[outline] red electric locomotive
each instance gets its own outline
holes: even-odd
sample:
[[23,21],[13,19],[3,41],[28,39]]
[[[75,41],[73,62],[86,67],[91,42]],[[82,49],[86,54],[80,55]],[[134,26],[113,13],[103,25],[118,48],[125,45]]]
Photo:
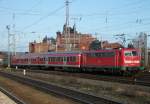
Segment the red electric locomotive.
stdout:
[[86,69],[89,68],[87,69],[91,68],[89,69],[100,71],[98,70],[111,71],[136,71],[140,70],[141,62],[141,60],[140,51],[136,49],[118,49],[114,50],[110,49],[111,50],[103,50],[93,51],[83,52],[82,55],[82,67]]
[[47,53],[33,54],[35,53],[26,54],[18,56],[13,56],[12,59],[11,64],[14,66],[32,66],[49,67],[53,67],[70,70],[75,69],[75,71],[107,71],[122,72],[127,71],[132,72],[141,70],[140,69],[141,64],[141,60],[140,51],[137,49],[129,49],[123,48],[125,49],[113,49],[97,50],[93,51],[75,52],[69,52],[57,53],[55,52]]

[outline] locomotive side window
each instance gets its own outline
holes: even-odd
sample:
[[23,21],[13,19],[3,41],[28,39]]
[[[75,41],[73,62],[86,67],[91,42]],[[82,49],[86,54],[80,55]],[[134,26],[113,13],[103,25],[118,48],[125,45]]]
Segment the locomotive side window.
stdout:
[[90,57],[111,57],[115,55],[115,53],[113,52],[101,52],[97,53],[88,53],[87,56]]
[[137,56],[138,54],[138,52],[136,51],[125,51],[124,54],[126,56]]
[[115,53],[113,52],[102,52],[100,53],[95,53],[95,57],[111,57],[115,55]]
[[132,55],[131,51],[125,51],[124,55],[127,56],[132,56]]
[[108,55],[109,57],[114,56],[115,56],[115,52],[109,52]]

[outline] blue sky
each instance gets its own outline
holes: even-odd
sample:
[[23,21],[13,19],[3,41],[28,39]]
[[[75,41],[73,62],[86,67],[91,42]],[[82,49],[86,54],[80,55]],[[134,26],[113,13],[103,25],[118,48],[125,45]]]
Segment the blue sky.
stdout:
[[[97,37],[106,40],[113,41],[111,42],[120,41],[115,39],[114,35],[123,33],[127,34],[126,38],[131,39],[136,37],[136,33],[143,32],[150,34],[150,12],[149,14],[150,9],[149,4],[150,6],[150,0],[70,0],[70,25],[72,26],[74,22],[72,18],[81,18],[81,20],[76,20],[77,30],[82,33],[92,33],[94,37],[97,32]],[[11,33],[14,33],[13,24],[15,24],[15,31],[17,42],[17,51],[28,51],[28,43],[34,40],[38,41],[46,35],[50,37],[56,37],[56,31],[62,31],[62,28],[65,22],[65,0],[0,0],[0,40],[1,38],[0,45],[1,43],[0,51],[7,50],[7,34],[6,25],[11,25]],[[12,15],[15,14],[15,16]]]

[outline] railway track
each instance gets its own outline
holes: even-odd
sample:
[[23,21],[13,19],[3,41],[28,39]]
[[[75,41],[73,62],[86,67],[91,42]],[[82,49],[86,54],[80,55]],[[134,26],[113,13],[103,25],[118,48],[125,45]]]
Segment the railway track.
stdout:
[[54,71],[37,70],[29,70],[28,68],[27,72],[37,73],[48,74],[54,74],[59,75],[70,76],[83,78],[97,80],[108,81],[113,82],[117,82],[126,84],[130,84],[139,85],[146,86],[150,87],[150,73],[146,72],[141,74],[143,75],[139,76],[128,77],[118,76],[103,76],[95,74],[75,73],[66,72]]
[[14,95],[9,92],[3,88],[1,87],[0,86],[0,91],[6,95],[10,98],[15,102],[18,104],[27,104],[21,100]]
[[52,93],[62,96],[66,96],[64,97],[70,98],[78,102],[80,102],[86,104],[123,104],[120,102],[111,100],[111,99],[106,98],[102,98],[87,94],[86,94],[72,90],[56,86],[46,83],[42,81],[37,80],[29,78],[16,75],[0,71],[0,75],[2,75],[2,76],[10,78],[22,83],[25,84],[32,86],[40,90],[44,91],[48,93]]
[[142,73],[142,75],[136,78],[137,82],[137,84],[144,85],[145,86],[149,86],[150,88],[150,72],[147,71],[147,72]]

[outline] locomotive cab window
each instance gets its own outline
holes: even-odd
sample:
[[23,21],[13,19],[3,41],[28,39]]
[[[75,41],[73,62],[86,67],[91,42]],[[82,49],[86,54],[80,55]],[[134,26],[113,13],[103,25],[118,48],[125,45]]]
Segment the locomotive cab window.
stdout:
[[138,56],[138,52],[136,51],[125,51],[124,54],[126,56]]
[[134,56],[138,56],[138,52],[136,51],[132,51],[132,55]]

